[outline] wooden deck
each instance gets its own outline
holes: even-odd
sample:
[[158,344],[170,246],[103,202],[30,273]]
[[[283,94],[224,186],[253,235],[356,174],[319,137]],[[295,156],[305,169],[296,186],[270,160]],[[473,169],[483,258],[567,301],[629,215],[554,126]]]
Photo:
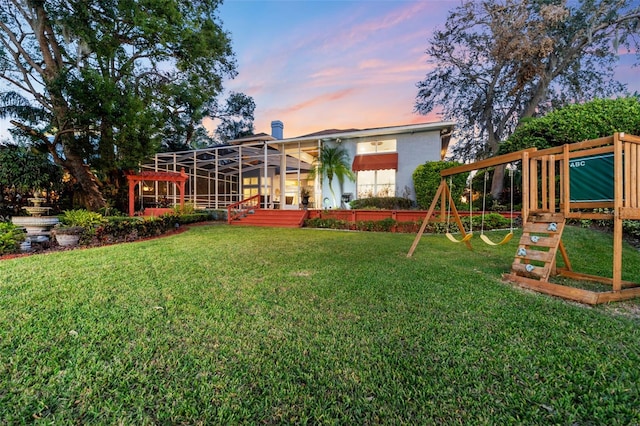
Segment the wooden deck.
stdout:
[[308,215],[308,211],[304,210],[281,210],[257,209],[248,212],[243,216],[236,219],[231,222],[232,225],[252,226],[275,227],[284,227],[297,228],[302,227],[303,224]]

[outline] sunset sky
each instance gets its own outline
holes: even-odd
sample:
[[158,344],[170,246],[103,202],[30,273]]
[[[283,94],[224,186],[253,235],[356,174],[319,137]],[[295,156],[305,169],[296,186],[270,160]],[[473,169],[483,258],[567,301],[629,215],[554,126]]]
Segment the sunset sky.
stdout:
[[219,13],[225,29],[230,32],[237,58],[239,75],[227,84],[227,88],[253,97],[256,103],[255,131],[270,133],[271,120],[283,120],[285,137],[293,137],[325,129],[368,128],[439,120],[436,116],[426,117],[413,114],[417,82],[423,78],[428,69],[424,52],[432,29],[446,20],[447,11],[460,2],[455,0],[433,1],[304,1],[226,0]]
[[[234,80],[227,82],[226,88],[253,96],[256,103],[255,131],[269,133],[271,120],[283,120],[285,137],[294,137],[325,129],[366,128],[436,121],[438,116],[419,116],[413,112],[417,92],[416,83],[424,78],[429,69],[425,52],[434,27],[443,26],[449,11],[460,4],[460,0],[387,1],[377,0],[343,1],[226,0],[219,12],[224,28],[231,33],[239,74]],[[617,78],[629,84],[629,89],[640,91],[639,69],[630,67],[635,58],[632,54],[621,58],[622,63]]]
[[[238,66],[238,77],[225,83],[227,90],[245,93],[256,101],[255,132],[271,133],[271,120],[281,120],[284,124],[284,137],[294,137],[325,129],[367,128],[426,122],[440,120],[437,116],[420,116],[413,112],[417,90],[416,83],[424,78],[429,70],[425,51],[434,28],[443,25],[450,10],[460,4],[460,0],[431,0],[413,1],[391,0],[226,0],[218,13],[224,29],[230,33]],[[640,91],[639,70],[630,68],[635,58],[630,54],[622,56],[617,79],[629,84],[630,91]],[[6,122],[0,121],[0,140],[6,136]]]

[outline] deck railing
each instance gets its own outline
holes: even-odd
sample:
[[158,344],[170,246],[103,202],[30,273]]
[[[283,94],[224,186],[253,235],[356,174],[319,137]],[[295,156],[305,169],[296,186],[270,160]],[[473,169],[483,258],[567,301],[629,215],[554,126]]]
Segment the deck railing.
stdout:
[[258,194],[248,198],[232,204],[227,207],[227,218],[228,224],[231,224],[233,220],[246,215],[249,211],[254,210],[260,209],[261,196],[262,195]]

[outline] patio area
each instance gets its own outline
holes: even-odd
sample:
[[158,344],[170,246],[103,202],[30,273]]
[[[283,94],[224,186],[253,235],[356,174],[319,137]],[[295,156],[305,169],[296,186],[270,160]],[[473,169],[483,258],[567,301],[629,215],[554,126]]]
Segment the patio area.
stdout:
[[[294,145],[281,143],[269,135],[258,135],[239,140],[238,144],[212,147],[198,150],[157,154],[150,162],[141,166],[141,172],[171,172],[178,173],[183,170],[187,177],[185,184],[184,199],[186,203],[192,203],[196,208],[223,209],[230,205],[259,194],[261,198],[261,209],[301,209],[301,192],[303,188],[311,194],[310,203],[316,203],[316,199],[320,199],[321,190],[319,181],[309,179],[308,174],[319,151],[319,141],[314,142],[302,141]],[[138,208],[166,208],[177,204],[180,199],[180,191],[171,182],[152,181],[141,183],[137,189]]]

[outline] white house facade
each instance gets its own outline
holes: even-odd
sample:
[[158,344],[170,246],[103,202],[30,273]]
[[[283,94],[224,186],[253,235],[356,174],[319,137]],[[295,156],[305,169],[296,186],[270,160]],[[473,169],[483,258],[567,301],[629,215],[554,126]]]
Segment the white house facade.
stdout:
[[[415,199],[412,175],[417,166],[426,162],[444,159],[455,122],[438,122],[367,129],[327,130],[295,138],[283,138],[283,122],[273,121],[271,135],[260,134],[235,140],[227,145],[183,152],[159,153],[148,163],[141,167],[142,171],[185,172],[189,177],[186,186],[185,199],[200,208],[219,209],[259,194],[263,208],[284,209],[302,209],[302,193],[309,193],[309,208],[328,208],[345,207],[348,200],[374,196],[397,196]],[[332,188],[337,198],[334,202],[326,177],[310,177],[309,172],[313,167],[323,146],[339,146],[346,151],[356,178],[354,182],[346,180],[341,188],[334,177]],[[149,182],[149,185],[140,185],[139,203],[149,206],[164,200],[174,201],[177,196],[172,185],[161,182]]]

